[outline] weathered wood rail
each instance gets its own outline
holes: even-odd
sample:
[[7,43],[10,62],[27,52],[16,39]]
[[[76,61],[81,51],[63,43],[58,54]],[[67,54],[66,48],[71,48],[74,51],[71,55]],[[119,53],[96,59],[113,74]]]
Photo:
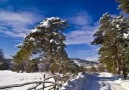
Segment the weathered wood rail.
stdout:
[[[16,84],[4,86],[0,86],[0,90],[10,90],[8,89],[12,88],[20,87],[28,85],[34,85],[31,87],[30,87],[26,90],[59,90],[59,89],[62,85],[62,84],[68,80],[69,78],[73,78],[75,76],[73,75],[69,75],[71,74],[63,76],[62,77],[58,75],[55,75],[51,77],[46,78],[44,74],[43,78],[44,76],[44,80],[42,81],[36,81],[28,82],[20,84]],[[50,81],[48,80],[52,79],[53,77],[54,81]],[[37,84],[35,85],[32,84]],[[50,85],[45,85],[48,84]]]

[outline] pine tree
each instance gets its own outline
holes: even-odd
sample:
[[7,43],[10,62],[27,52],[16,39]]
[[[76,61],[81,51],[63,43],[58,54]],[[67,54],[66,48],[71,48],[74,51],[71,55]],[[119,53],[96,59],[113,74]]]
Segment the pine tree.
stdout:
[[18,45],[18,46],[20,49],[14,57],[16,63],[21,63],[26,60],[29,60],[31,56],[35,55],[33,54],[39,55],[42,59],[46,59],[51,63],[50,68],[51,71],[55,72],[59,72],[66,73],[69,67],[69,71],[71,67],[69,60],[70,61],[67,54],[65,50],[66,45],[64,44],[65,40],[66,40],[64,35],[63,34],[64,30],[69,27],[66,21],[57,17],[52,17],[44,20],[34,29],[29,32],[25,38],[22,44]]
[[129,13],[129,0],[116,0],[120,2],[119,8],[123,10],[125,13]]
[[114,17],[110,15],[108,13],[104,14],[102,18],[100,20],[100,27],[99,27],[97,32],[94,35],[95,38],[93,42],[91,43],[95,45],[100,45],[99,53],[100,55],[100,62],[105,63],[109,70],[109,66],[113,67],[112,68],[112,72],[116,72],[116,68],[117,68],[117,72],[119,75],[121,71],[123,71],[123,75],[124,75],[126,79],[126,75],[128,74],[124,74],[128,71],[126,70],[127,66],[126,61],[129,61],[129,60],[124,57],[126,57],[129,55],[125,53],[129,52],[128,51],[128,49],[129,47],[127,38],[125,38],[124,34],[127,34],[129,30],[129,23],[128,19],[123,17],[123,15],[118,16]]
[[[98,30],[94,35],[95,38],[93,42],[91,43],[94,45],[100,45],[101,46],[99,50],[100,58],[99,59],[101,63],[110,62],[109,60],[111,60],[111,57],[110,57],[112,53],[108,53],[111,51],[112,51],[112,46],[113,48],[112,44],[113,46],[112,38],[115,34],[111,31],[110,25],[112,17],[107,13],[105,13],[102,17],[101,19],[100,17],[100,28],[99,26]],[[110,64],[111,67],[112,65],[112,63],[108,63]],[[113,70],[115,69],[113,68],[112,68]]]

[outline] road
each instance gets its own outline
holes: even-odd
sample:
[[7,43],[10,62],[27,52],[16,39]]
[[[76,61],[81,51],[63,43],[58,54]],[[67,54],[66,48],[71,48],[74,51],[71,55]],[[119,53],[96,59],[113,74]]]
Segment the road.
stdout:
[[114,82],[114,78],[108,75],[107,76],[103,74],[104,75],[100,74],[90,74],[85,82],[83,89],[84,90],[128,90],[124,88],[120,85]]

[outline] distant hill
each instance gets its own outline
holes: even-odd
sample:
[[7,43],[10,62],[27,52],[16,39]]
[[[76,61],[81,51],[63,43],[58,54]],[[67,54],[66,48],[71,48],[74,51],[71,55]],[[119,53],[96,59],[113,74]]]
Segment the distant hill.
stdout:
[[99,64],[98,62],[86,60],[77,58],[69,58],[72,60],[78,65],[81,66],[87,66],[85,67],[90,66],[95,66]]

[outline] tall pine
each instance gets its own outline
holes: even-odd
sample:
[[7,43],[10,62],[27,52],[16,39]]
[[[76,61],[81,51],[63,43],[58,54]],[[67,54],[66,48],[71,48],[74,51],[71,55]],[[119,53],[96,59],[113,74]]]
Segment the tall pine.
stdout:
[[123,15],[117,16],[111,16],[111,15],[107,13],[103,15],[100,19],[100,26],[94,35],[94,37],[95,37],[93,42],[91,43],[95,45],[100,45],[99,53],[100,55],[100,62],[105,63],[109,70],[113,72],[113,73],[117,72],[119,75],[122,70],[124,77],[125,79],[127,76],[127,61],[129,61],[129,59],[126,58],[129,56],[128,54],[127,54],[129,46],[128,43],[129,43],[128,38],[129,37],[125,37],[125,33],[126,35],[129,31],[129,23],[128,19],[123,17]]
[[32,30],[30,30],[29,34],[27,34],[22,44],[18,45],[18,46],[20,49],[14,57],[15,61],[15,62],[20,63],[27,61],[34,55],[38,56],[40,59],[45,60],[43,59],[48,60],[48,61],[51,65],[50,64],[50,69],[54,74],[54,72],[58,72],[65,73],[73,69],[73,66],[65,50],[66,45],[64,43],[66,39],[63,33],[66,28],[68,28],[68,25],[66,21],[57,17],[52,17],[44,20],[36,27]]

